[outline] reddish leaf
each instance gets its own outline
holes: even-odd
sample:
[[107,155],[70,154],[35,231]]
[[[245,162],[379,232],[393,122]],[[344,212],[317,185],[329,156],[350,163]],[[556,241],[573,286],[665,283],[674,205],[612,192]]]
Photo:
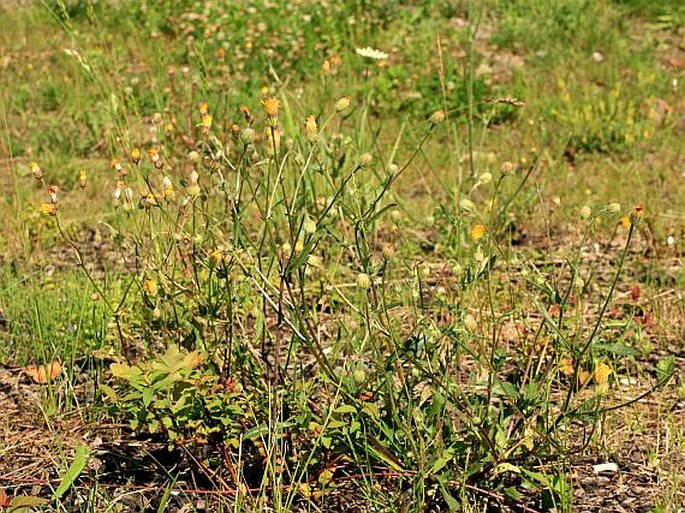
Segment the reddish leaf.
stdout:
[[6,493],[3,488],[0,488],[0,507],[1,509],[8,508],[10,505],[10,499],[8,495]]
[[47,365],[41,365],[37,367],[34,366],[30,366],[25,369],[26,374],[30,376],[35,383],[42,384],[46,384],[50,381],[53,381],[60,373],[62,369],[61,363],[59,361],[55,361]]

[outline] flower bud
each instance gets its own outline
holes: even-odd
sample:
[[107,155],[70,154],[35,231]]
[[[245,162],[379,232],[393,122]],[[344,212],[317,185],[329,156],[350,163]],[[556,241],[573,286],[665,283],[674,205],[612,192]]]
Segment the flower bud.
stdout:
[[437,110],[432,114],[430,118],[430,122],[434,124],[439,124],[446,120],[446,115],[444,111],[440,110]]
[[472,332],[477,330],[478,326],[478,324],[476,320],[471,314],[467,314],[464,319],[464,325],[466,329]]
[[470,212],[474,212],[476,208],[474,202],[467,198],[463,198],[459,203],[460,208],[463,210]]
[[619,203],[611,203],[607,205],[606,209],[609,214],[613,215],[617,214],[621,211],[621,207]]
[[346,96],[341,98],[335,103],[335,110],[339,113],[344,111],[350,106],[351,102],[351,98],[350,96]]
[[502,176],[504,177],[508,176],[512,174],[514,170],[514,164],[509,161],[505,161],[501,166],[500,171]]
[[387,170],[388,174],[393,175],[397,174],[399,172],[400,168],[398,164],[394,163],[390,163],[387,167]]
[[200,162],[201,158],[200,154],[196,151],[193,150],[188,153],[188,158],[190,162],[194,164],[198,164]]
[[586,220],[590,218],[592,213],[591,208],[586,205],[581,208],[580,213],[580,219],[582,220]]
[[239,138],[242,143],[246,145],[253,143],[255,139],[256,134],[254,128],[248,127],[243,130],[239,133]]
[[365,167],[371,164],[373,160],[373,156],[370,153],[366,152],[360,156],[359,161],[359,165],[363,167]]
[[356,283],[359,288],[363,290],[365,290],[369,289],[371,285],[371,281],[369,276],[365,273],[359,273],[357,276]]

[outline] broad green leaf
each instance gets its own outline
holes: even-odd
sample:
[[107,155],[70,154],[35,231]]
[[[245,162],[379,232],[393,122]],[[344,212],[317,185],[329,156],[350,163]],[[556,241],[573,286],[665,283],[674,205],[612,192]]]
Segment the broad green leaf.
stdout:
[[342,414],[349,413],[355,413],[358,411],[357,410],[354,406],[350,405],[345,404],[338,406],[334,411],[334,413]]
[[53,499],[58,499],[64,495],[81,473],[86,466],[90,455],[89,449],[84,446],[78,446],[75,450],[75,456],[74,460],[66,472],[57,490],[54,492]]
[[619,343],[612,343],[600,346],[606,351],[612,353],[618,356],[636,356],[641,353],[633,348],[632,348]]
[[118,395],[115,390],[107,385],[101,383],[100,388],[100,389],[106,398],[110,401],[115,403],[119,401],[119,399]]
[[446,503],[450,511],[460,511],[459,503],[449,492],[446,487],[442,484],[440,484],[440,489],[442,496]]
[[110,370],[113,376],[117,378],[122,379],[129,381],[132,381],[133,379],[142,375],[142,371],[139,367],[135,366],[130,366],[125,363],[115,363],[110,364]]
[[24,509],[22,508],[34,507],[38,507],[43,506],[49,503],[49,500],[40,497],[30,496],[17,496],[12,499],[9,506],[7,513],[17,512]]

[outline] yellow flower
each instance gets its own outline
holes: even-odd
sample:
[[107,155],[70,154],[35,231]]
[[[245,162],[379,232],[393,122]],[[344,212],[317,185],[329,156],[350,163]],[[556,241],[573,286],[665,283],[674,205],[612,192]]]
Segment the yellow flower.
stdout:
[[308,140],[312,143],[316,141],[318,133],[318,128],[316,120],[313,115],[309,115],[305,120],[305,127]]
[[625,216],[621,218],[620,223],[624,228],[630,228],[631,224],[632,224],[629,216]]
[[295,253],[297,254],[301,253],[304,249],[304,242],[302,238],[300,238],[296,241],[295,248]]
[[174,195],[174,189],[173,184],[171,180],[168,176],[165,176],[162,182],[163,190],[163,197],[165,200],[169,200],[173,199]]
[[203,136],[208,134],[210,129],[211,129],[213,118],[211,115],[207,114],[203,114],[201,123]]
[[157,206],[157,202],[154,194],[147,192],[149,193],[142,193],[139,202],[139,208],[144,208],[146,209],[152,206]]
[[43,173],[39,165],[35,162],[32,162],[29,164],[30,170],[33,176],[37,181],[41,181],[43,178]]
[[278,117],[279,110],[280,106],[280,100],[274,96],[263,99],[262,104],[268,117],[274,119]]
[[[139,148],[138,147],[134,147],[131,152],[131,159],[136,166],[140,161],[141,159],[141,153]],[[118,159],[114,159],[117,160],[118,163]]]
[[56,216],[58,211],[58,205],[53,203],[42,203],[40,209],[42,213],[42,214],[50,216]]
[[208,106],[207,102],[202,102],[198,105],[199,111],[201,116],[208,114]]
[[479,223],[475,225],[474,225],[470,233],[470,237],[474,242],[479,240],[485,236],[486,230],[483,224]]
[[223,255],[221,250],[220,249],[216,249],[210,254],[209,261],[211,266],[214,267],[218,266],[221,263]]
[[612,371],[611,367],[603,362],[599,362],[596,366],[594,370],[594,378],[595,382],[599,385],[606,384],[610,375],[614,372]]
[[78,182],[79,186],[81,189],[85,189],[87,182],[87,174],[85,170],[81,170],[79,174],[79,178]]
[[145,293],[149,296],[154,298],[157,297],[158,293],[158,288],[157,283],[153,280],[148,279],[144,281],[143,285],[143,289]]

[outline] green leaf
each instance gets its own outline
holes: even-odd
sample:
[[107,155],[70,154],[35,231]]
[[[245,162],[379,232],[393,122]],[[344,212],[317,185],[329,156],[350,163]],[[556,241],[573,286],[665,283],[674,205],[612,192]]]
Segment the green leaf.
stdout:
[[139,367],[135,366],[130,366],[124,363],[115,363],[110,364],[110,370],[113,376],[117,378],[126,380],[130,382],[131,381],[142,376],[142,371]]
[[40,497],[30,496],[17,496],[12,499],[9,506],[7,513],[18,512],[24,508],[33,507],[38,507],[43,506],[49,503],[49,500]]
[[660,382],[670,377],[675,371],[675,361],[673,355],[669,355],[661,360],[656,364],[657,378]]
[[338,406],[334,411],[334,413],[342,414],[349,413],[355,413],[358,411],[357,410],[354,406],[350,405],[345,404]]
[[150,405],[154,397],[155,392],[153,388],[151,387],[147,387],[149,388],[144,389],[142,395],[143,406],[146,408]]
[[269,433],[269,426],[266,424],[262,424],[252,428],[245,432],[243,438],[247,440],[254,440],[258,438],[262,437]]
[[640,352],[634,349],[619,343],[612,343],[610,344],[606,344],[602,346],[603,349],[618,356],[625,356],[623,357],[632,356],[636,356],[640,354]]
[[435,460],[431,468],[430,473],[435,474],[441,470],[453,459],[453,455],[450,451],[445,451],[442,455]]
[[89,449],[84,446],[78,446],[75,450],[75,456],[74,460],[68,469],[61,482],[57,490],[54,492],[53,499],[58,499],[64,495],[81,473],[86,466],[90,455]]
[[523,494],[520,492],[514,487],[508,487],[503,490],[504,495],[513,501],[519,502],[523,497]]
[[460,511],[459,503],[449,492],[446,487],[442,484],[440,484],[440,490],[443,497],[450,511]]
[[100,390],[109,401],[114,402],[114,403],[119,402],[119,397],[115,390],[107,385],[103,384],[100,385]]

